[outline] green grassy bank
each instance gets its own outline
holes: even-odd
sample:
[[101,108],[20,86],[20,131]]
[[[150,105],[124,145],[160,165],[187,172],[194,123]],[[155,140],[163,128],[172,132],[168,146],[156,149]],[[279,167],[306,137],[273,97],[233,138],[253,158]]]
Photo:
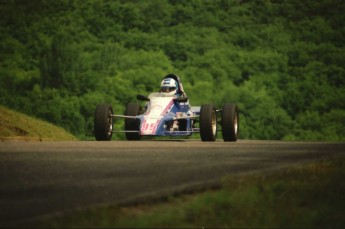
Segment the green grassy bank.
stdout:
[[71,140],[76,140],[76,137],[61,128],[44,121],[40,120],[12,110],[6,108],[0,105],[0,141],[9,140],[17,140],[34,141]]
[[234,176],[229,176],[222,179],[222,188],[218,190],[212,190],[195,195],[187,195],[176,197],[171,197],[167,200],[159,203],[145,204],[127,207],[113,206],[82,211],[60,217],[47,220],[36,225],[51,228],[70,228],[74,227],[91,228],[100,227],[104,228],[127,227],[143,227],[147,228],[160,227],[191,227],[198,228],[216,227],[220,228],[265,227],[276,228],[280,227],[293,228],[339,228],[345,225],[345,185],[344,181],[345,175],[345,157],[339,157],[325,161],[315,162],[310,164],[280,170],[274,173]]

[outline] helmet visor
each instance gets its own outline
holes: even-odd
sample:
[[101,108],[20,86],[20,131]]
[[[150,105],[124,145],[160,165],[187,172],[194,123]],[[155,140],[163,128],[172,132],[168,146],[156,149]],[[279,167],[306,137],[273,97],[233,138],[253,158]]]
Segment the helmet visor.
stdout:
[[161,88],[161,92],[166,92],[166,93],[176,90],[176,87],[172,87],[162,86]]

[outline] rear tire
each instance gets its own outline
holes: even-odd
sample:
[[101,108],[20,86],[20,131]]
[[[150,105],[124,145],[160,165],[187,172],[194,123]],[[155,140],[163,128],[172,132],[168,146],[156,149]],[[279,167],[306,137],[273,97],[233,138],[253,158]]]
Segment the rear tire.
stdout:
[[221,119],[222,130],[223,140],[226,141],[237,141],[237,139],[239,128],[239,118],[237,108],[235,104],[227,103],[228,104],[224,104],[222,112],[222,121]]
[[200,113],[200,136],[202,141],[214,141],[216,140],[217,132],[217,116],[215,107],[211,104],[205,104],[201,106]]
[[113,120],[112,116],[113,112],[112,106],[108,104],[101,104],[96,107],[94,118],[94,131],[95,137],[97,141],[108,141],[110,140],[112,136],[113,124]]
[[[142,110],[142,109],[139,103],[129,103],[126,108],[125,115],[128,116],[136,116],[141,114]],[[128,131],[139,131],[140,125],[140,120],[138,119],[132,119],[126,118],[125,121],[125,130]],[[137,133],[125,133],[126,139],[129,140],[140,140],[141,138],[141,136],[139,132]]]

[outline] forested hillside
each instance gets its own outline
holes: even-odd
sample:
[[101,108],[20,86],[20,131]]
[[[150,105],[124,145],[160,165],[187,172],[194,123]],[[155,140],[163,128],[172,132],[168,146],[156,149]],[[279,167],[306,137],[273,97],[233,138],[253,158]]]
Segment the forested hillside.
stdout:
[[323,140],[345,140],[345,49],[344,45],[345,29],[345,1],[339,0],[143,0],[0,0],[0,104],[13,109],[41,118],[65,128],[81,138],[93,135],[93,115],[97,103],[111,103],[116,113],[123,113],[126,103],[135,100],[136,93],[146,94],[158,90],[162,79],[167,73],[174,73],[180,76],[192,106],[210,102],[220,105],[226,102],[236,102],[240,111],[240,139]]

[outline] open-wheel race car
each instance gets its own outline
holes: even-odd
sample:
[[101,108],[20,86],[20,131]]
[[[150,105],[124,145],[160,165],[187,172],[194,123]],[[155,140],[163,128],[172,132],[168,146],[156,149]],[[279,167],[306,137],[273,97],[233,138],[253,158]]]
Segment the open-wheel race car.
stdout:
[[[221,109],[217,109],[213,104],[204,104],[200,106],[190,106],[188,98],[184,92],[183,88],[178,76],[170,74],[164,78],[173,78],[178,82],[181,96],[172,95],[168,93],[158,92],[153,93],[148,96],[138,95],[137,99],[141,101],[147,101],[143,109],[140,102],[132,102],[127,105],[124,115],[114,114],[111,104],[101,104],[97,106],[94,118],[94,132],[96,140],[101,141],[109,141],[114,133],[125,133],[126,140],[139,140],[144,136],[189,136],[195,133],[200,133],[200,137],[202,141],[215,141],[217,137],[217,132],[221,130],[224,141],[237,141],[239,129],[239,119],[236,105],[232,103],[225,103]],[[124,130],[114,130],[113,126],[115,119],[125,119]],[[222,127],[219,130],[218,126]]]

